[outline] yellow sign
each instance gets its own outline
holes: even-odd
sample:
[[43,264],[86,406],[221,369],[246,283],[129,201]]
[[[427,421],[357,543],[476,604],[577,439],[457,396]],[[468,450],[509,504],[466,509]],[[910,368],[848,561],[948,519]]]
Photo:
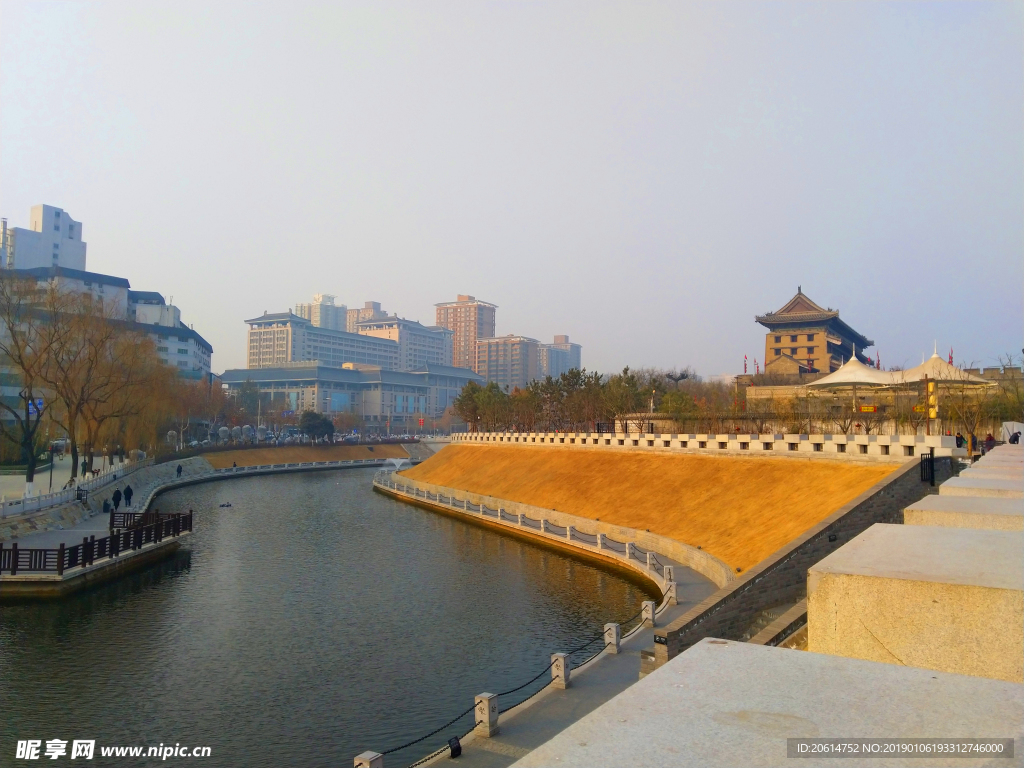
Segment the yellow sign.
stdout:
[[860,411],[864,413],[873,413],[877,411],[877,407],[874,405],[860,405]]
[[921,413],[926,411],[926,406],[924,405],[916,405],[913,407],[913,411],[916,412]]

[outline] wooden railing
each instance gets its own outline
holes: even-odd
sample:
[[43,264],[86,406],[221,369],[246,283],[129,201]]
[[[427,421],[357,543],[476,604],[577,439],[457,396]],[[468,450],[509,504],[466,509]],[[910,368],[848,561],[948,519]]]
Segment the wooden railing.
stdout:
[[[78,567],[85,568],[102,559],[114,559],[124,552],[137,550],[149,544],[156,544],[169,537],[177,537],[193,529],[193,512],[189,513],[156,515],[154,521],[125,528],[99,540],[94,537],[84,538],[81,544],[67,546],[63,543],[56,549],[19,548],[16,541],[8,548],[0,541],[0,574],[7,573],[13,576],[21,572],[50,572],[61,576],[68,570]],[[143,517],[141,513],[119,513],[123,515],[137,515]]]

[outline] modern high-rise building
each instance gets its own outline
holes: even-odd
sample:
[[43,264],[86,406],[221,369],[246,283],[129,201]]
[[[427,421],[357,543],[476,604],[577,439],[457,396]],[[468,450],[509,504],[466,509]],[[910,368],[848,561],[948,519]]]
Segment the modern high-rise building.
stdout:
[[408,371],[427,365],[451,366],[453,331],[437,326],[427,327],[418,322],[393,316],[382,319],[364,321],[357,324],[358,334],[390,339],[399,343],[399,356],[398,369]]
[[296,303],[295,314],[310,321],[313,325],[317,327],[343,331],[347,330],[347,306],[335,304],[335,296],[327,294],[315,294],[312,303]]
[[318,361],[326,366],[340,367],[346,363],[378,366],[385,370],[398,370],[399,344],[393,340],[316,327],[308,320],[288,312],[268,314],[245,321],[248,325],[248,358],[247,367],[251,369],[273,367],[292,362]]
[[381,310],[381,306],[379,302],[368,301],[364,303],[364,307],[347,310],[345,330],[350,333],[358,333],[358,324],[361,322],[384,319],[387,317],[387,313]]
[[508,335],[503,337],[480,338],[476,340],[476,358],[474,370],[488,382],[495,381],[502,389],[510,392],[517,387],[524,388],[538,377],[539,342],[534,339],[521,336]]
[[0,268],[29,269],[58,267],[82,271],[86,269],[86,244],[82,239],[82,224],[75,221],[61,209],[47,205],[35,205],[30,210],[30,229],[16,227],[8,228],[5,218],[0,223]]
[[481,375],[486,375],[476,367],[478,357],[477,344],[478,339],[494,338],[496,305],[476,300],[472,295],[458,295],[456,302],[441,303],[436,305],[436,325],[451,330],[453,334],[453,353],[451,365],[474,370]]
[[555,379],[571,369],[582,369],[581,358],[581,345],[570,342],[568,335],[555,335],[553,344],[540,344],[538,351],[538,374],[540,379],[549,376]]

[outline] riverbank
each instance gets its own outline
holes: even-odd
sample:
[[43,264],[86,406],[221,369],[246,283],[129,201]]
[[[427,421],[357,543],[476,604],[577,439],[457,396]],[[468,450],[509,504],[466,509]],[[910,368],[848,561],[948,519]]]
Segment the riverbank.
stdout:
[[797,537],[900,468],[900,464],[844,463],[832,461],[801,461],[782,459],[580,451],[557,448],[452,444],[418,466],[402,473],[411,479],[546,508],[661,535],[705,550],[732,567],[745,571]]

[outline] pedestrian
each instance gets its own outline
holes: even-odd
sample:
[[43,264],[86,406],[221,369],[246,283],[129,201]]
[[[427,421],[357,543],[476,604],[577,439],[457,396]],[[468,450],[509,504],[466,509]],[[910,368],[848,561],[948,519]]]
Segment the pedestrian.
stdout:
[[984,452],[987,453],[991,451],[995,446],[995,439],[993,435],[989,432],[986,436],[984,443]]
[[232,466],[233,468],[237,468],[237,462],[235,461],[233,461]]
[[112,495],[112,499],[115,511],[117,511],[119,507],[122,497],[122,493],[120,489],[116,489]]
[[1021,432],[1018,430],[1013,433],[1009,438],[1008,442],[1015,445],[1019,444]]
[[964,444],[964,438],[962,434],[958,431],[955,436],[956,446],[958,448],[962,448]]
[[179,479],[182,473],[182,467],[180,464],[177,466],[176,473]]
[[126,507],[130,507],[132,499],[134,493],[132,488],[129,483],[125,488],[123,493],[126,505]]
[[88,463],[86,458],[83,458],[81,465],[81,474],[84,478],[86,476]]

